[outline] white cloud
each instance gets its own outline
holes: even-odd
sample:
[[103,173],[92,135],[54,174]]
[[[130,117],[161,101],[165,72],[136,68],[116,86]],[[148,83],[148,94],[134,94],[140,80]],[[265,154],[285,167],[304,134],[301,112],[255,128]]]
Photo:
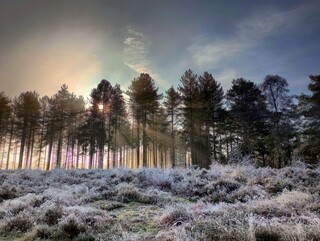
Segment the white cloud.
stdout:
[[248,43],[241,41],[232,40],[228,41],[215,41],[204,45],[196,44],[193,45],[188,48],[188,50],[191,54],[193,59],[197,65],[201,67],[213,64],[216,64],[225,59],[230,58],[231,58],[236,55],[240,52],[247,49],[248,47]]
[[124,64],[139,74],[142,73],[148,73],[161,87],[166,88],[169,86],[168,82],[160,77],[151,67],[150,61],[148,57],[149,49],[152,45],[152,41],[148,37],[147,35],[134,29],[133,27],[129,26],[127,29],[127,33],[125,38],[123,42],[124,46],[123,55],[123,60]]
[[123,61],[125,65],[126,65],[138,73],[147,72],[149,72],[149,66],[150,64],[147,57],[148,50],[152,43],[151,42],[147,37],[146,35],[142,33],[137,31],[132,27],[128,27],[127,30],[127,34],[123,42],[124,44]]

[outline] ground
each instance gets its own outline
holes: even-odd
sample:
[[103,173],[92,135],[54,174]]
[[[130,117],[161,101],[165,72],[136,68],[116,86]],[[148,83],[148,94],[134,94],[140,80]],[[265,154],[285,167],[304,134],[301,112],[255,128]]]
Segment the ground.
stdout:
[[0,240],[19,240],[23,241],[40,240],[72,240],[81,241],[100,240],[193,241],[221,240],[276,241],[313,241],[320,240],[320,167],[312,167],[299,162],[283,169],[257,168],[250,165],[213,165],[210,170],[190,169],[176,169],[172,170],[146,169],[130,170],[126,169],[102,170],[56,170],[44,172],[38,170],[0,171]]

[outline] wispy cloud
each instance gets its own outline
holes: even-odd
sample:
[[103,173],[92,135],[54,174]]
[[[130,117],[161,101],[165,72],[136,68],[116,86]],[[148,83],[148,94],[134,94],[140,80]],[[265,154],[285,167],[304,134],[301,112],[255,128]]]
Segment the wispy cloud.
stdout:
[[147,57],[148,51],[152,43],[151,42],[147,37],[146,35],[142,33],[137,31],[132,27],[128,27],[126,36],[123,42],[124,44],[123,61],[125,65],[126,65],[138,73],[147,72],[149,72],[149,66],[150,64]]
[[209,64],[216,64],[224,60],[224,59],[231,58],[236,55],[240,52],[245,50],[249,47],[247,42],[233,40],[223,41],[219,40],[202,45],[203,44],[196,44],[189,46],[187,50],[191,53],[192,57],[195,62],[197,66],[201,67],[205,66]]
[[127,29],[127,33],[123,43],[124,44],[123,59],[124,64],[126,65],[139,74],[142,73],[147,73],[153,78],[154,78],[161,87],[166,88],[169,86],[168,82],[160,77],[157,73],[151,66],[150,61],[148,57],[149,50],[152,44],[152,42],[147,35],[143,33],[138,31],[130,25]]
[[228,39],[221,39],[198,43],[191,45],[187,49],[196,65],[203,68],[218,63],[231,61],[245,51],[249,50],[258,46],[263,42],[265,38],[279,34],[284,34],[291,31],[303,31],[300,24],[306,21],[307,16],[311,14],[315,14],[315,4],[305,4],[289,10],[270,9],[266,9],[263,11],[256,12],[245,19],[235,24],[234,23],[235,31],[233,36]]

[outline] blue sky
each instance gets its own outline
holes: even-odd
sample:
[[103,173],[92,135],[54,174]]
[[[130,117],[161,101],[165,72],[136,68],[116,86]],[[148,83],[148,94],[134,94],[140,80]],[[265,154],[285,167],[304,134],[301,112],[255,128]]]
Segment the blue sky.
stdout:
[[242,77],[260,84],[267,74],[277,74],[287,79],[292,95],[306,92],[310,74],[320,74],[320,14],[320,1],[303,0],[261,1],[263,0],[222,1],[175,1],[169,0],[151,1],[63,0],[0,0],[0,90],[13,97],[26,90],[36,90],[42,95],[51,95],[57,92],[62,84],[66,83],[71,91],[88,97],[91,90],[103,79],[108,79],[112,84],[119,83],[124,90],[140,72],[147,72],[154,78],[162,93],[172,85],[176,87],[182,74],[190,67],[196,74],[201,74],[205,71],[212,73],[216,80],[221,83],[225,91],[230,88],[232,79]]

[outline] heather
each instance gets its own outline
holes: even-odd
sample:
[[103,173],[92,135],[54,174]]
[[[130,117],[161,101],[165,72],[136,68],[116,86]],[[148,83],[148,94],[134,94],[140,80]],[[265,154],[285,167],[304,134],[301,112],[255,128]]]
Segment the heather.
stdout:
[[35,170],[0,171],[0,240],[155,240],[159,241],[180,240],[288,240],[320,240],[320,170],[319,166],[312,166],[297,162],[292,165],[281,169],[259,168],[249,164],[243,165],[227,165],[213,164],[209,170],[197,168],[179,169],[123,169],[101,170],[54,170],[46,172]]

